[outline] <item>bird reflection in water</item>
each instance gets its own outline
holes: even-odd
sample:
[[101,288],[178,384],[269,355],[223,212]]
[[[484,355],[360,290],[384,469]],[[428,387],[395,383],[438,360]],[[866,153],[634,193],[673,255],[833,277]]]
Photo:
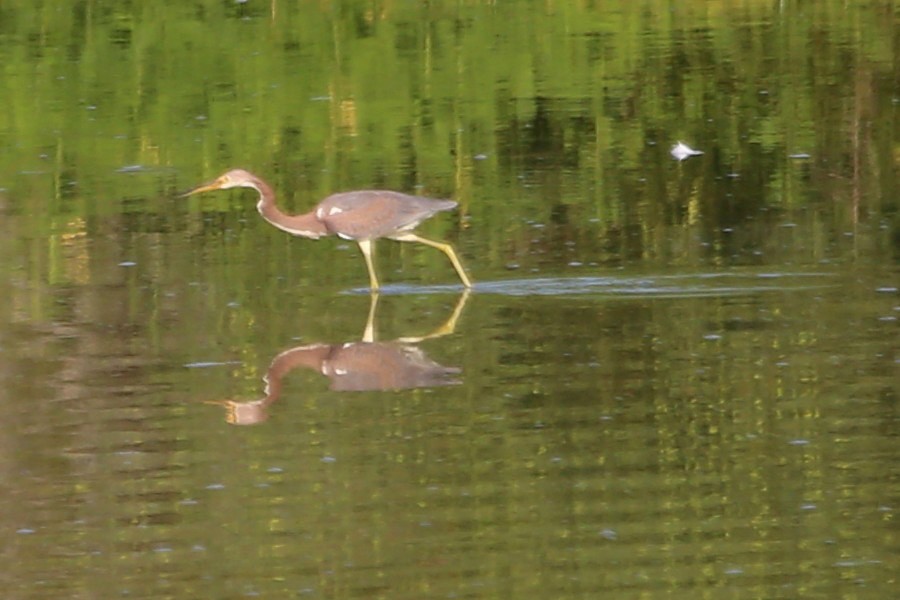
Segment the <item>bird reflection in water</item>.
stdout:
[[229,400],[209,402],[226,407],[226,422],[238,425],[259,424],[268,418],[268,409],[281,395],[284,377],[296,368],[304,368],[317,371],[330,379],[330,389],[334,391],[379,391],[446,386],[459,384],[460,368],[444,366],[433,361],[416,344],[453,333],[469,295],[467,289],[460,297],[451,315],[445,323],[429,334],[416,337],[405,337],[389,342],[375,341],[375,321],[379,296],[372,293],[366,327],[361,341],[338,344],[319,343],[299,346],[283,351],[273,359],[263,379],[265,383],[264,396],[257,400],[244,402]]

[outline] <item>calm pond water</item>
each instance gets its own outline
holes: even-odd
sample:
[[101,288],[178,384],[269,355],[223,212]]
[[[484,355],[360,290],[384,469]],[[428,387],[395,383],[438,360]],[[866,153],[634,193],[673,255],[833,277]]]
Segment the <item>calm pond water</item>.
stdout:
[[[685,598],[896,598],[900,568],[900,406],[898,402],[900,286],[900,27],[892,1],[744,2],[244,2],[12,2],[0,6],[0,466],[4,598]],[[476,284],[465,294],[445,257],[431,247],[377,243],[382,294],[369,295],[364,261],[352,241],[295,239],[258,219],[253,191],[216,192],[183,200],[178,193],[239,165],[271,181],[286,211],[302,212],[333,190],[386,188],[458,200],[460,208],[423,224],[422,235],[454,244]],[[679,161],[669,151],[679,141],[704,153]]]

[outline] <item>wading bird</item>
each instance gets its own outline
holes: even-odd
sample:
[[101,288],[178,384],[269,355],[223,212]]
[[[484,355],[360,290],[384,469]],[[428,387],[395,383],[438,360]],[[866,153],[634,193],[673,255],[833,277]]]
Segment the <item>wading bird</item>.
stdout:
[[277,206],[273,189],[264,180],[245,170],[235,169],[225,173],[213,181],[190,190],[184,196],[215,190],[243,187],[255,189],[259,194],[257,209],[263,218],[276,227],[293,235],[314,239],[333,234],[345,239],[356,241],[365,259],[369,275],[371,288],[374,292],[380,288],[372,258],[374,239],[385,238],[405,242],[418,242],[438,249],[448,257],[465,287],[470,288],[471,282],[451,245],[423,238],[412,232],[415,227],[438,212],[451,210],[457,206],[456,201],[438,200],[391,191],[364,190],[333,194],[324,199],[310,212],[298,215],[286,215]]

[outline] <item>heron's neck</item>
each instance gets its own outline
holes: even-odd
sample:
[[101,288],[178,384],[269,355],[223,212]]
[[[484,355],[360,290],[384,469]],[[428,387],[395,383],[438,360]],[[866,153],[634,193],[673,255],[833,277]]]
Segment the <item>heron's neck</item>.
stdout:
[[331,351],[333,346],[326,344],[311,344],[313,345],[295,347],[281,353],[273,359],[265,376],[267,397],[275,400],[280,393],[282,386],[282,379],[292,370],[299,367],[303,367],[319,371],[323,362]]
[[315,239],[329,234],[325,225],[316,219],[314,212],[297,215],[288,215],[281,211],[276,204],[274,190],[265,182],[257,178],[253,187],[258,191],[260,196],[257,206],[258,211],[265,220],[276,227],[291,234]]

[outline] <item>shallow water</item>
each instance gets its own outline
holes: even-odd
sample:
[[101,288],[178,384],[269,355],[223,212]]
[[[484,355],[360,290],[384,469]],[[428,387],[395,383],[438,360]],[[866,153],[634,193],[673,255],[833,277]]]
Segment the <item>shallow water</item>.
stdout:
[[[825,1],[809,5],[690,3],[660,11],[655,3],[480,3],[200,3],[112,7],[72,2],[69,10],[15,2],[0,11],[0,90],[0,318],[0,523],[7,534],[0,588],[14,598],[205,597],[417,598],[524,597],[894,598],[898,580],[898,278],[896,9],[889,3]],[[421,234],[453,243],[476,284],[465,294],[446,258],[431,248],[385,241],[377,243],[381,294],[370,296],[363,259],[353,242],[295,240],[258,219],[252,192],[223,192],[183,200],[177,194],[233,166],[248,167],[272,181],[286,210],[299,213],[332,190],[384,187],[458,199],[461,209],[426,222]],[[679,162],[668,151],[679,139],[705,153]]]

